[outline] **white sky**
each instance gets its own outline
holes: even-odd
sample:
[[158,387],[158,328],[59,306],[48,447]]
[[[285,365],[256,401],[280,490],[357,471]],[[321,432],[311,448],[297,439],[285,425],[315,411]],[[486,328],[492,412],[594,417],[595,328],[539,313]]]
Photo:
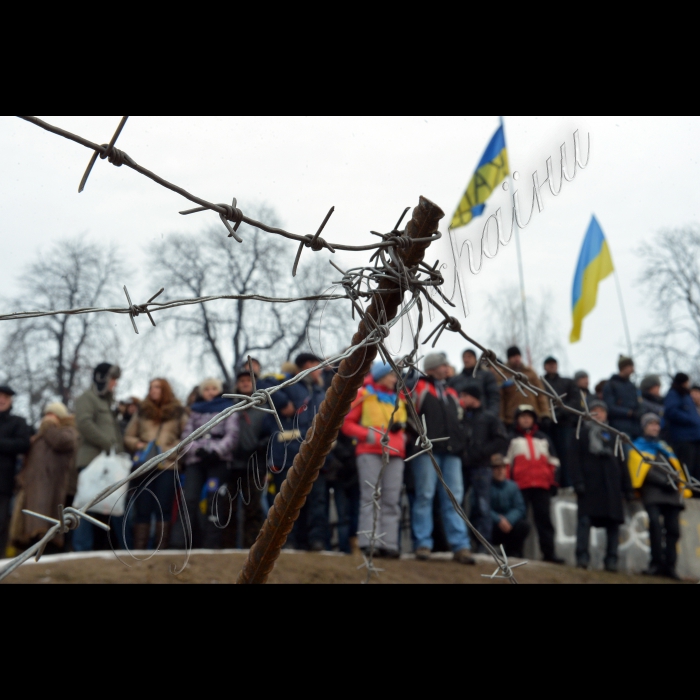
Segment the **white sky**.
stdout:
[[[337,209],[324,233],[326,240],[358,244],[376,241],[368,230],[389,231],[404,207],[416,205],[420,194],[430,198],[446,212],[443,234],[487,144],[498,125],[498,117],[130,117],[117,145],[143,166],[211,202],[230,202],[235,195],[241,208],[266,201],[277,209],[285,228],[299,234],[314,233],[331,204]],[[644,287],[635,284],[641,266],[633,251],[663,228],[683,225],[700,220],[694,186],[700,174],[700,119],[696,117],[504,117],[511,167],[522,174],[518,185],[526,215],[530,208],[532,172],[546,177],[545,161],[552,156],[558,177],[559,148],[564,141],[573,161],[573,131],[579,130],[584,148],[589,132],[592,146],[589,166],[565,184],[557,200],[543,187],[544,209],[520,235],[528,296],[548,295],[561,344],[567,349],[560,363],[568,374],[585,367],[594,381],[611,376],[626,345],[612,276],[600,285],[598,306],[584,322],[582,342],[569,346],[572,277],[591,214],[596,214],[606,235],[620,276],[633,342],[654,324]],[[91,152],[14,117],[3,117],[0,130],[0,222],[2,233],[0,298],[16,294],[16,276],[35,254],[58,238],[84,233],[91,241],[117,241],[130,256],[132,300],[142,302],[162,285],[143,271],[143,249],[150,241],[174,231],[195,232],[219,220],[213,212],[183,218],[176,212],[193,205],[131,170],[98,160],[83,194],[76,191]],[[488,293],[519,280],[514,240],[473,277],[464,258],[460,264],[471,310],[464,329],[479,340],[489,322]],[[41,118],[101,144],[108,141],[121,117],[48,117]],[[125,341],[147,354],[150,334],[141,318],[142,335],[135,336],[126,315],[114,318],[124,329]],[[440,345],[458,366],[464,342],[444,333]],[[192,385],[203,369],[178,363],[179,384]],[[479,236],[486,216],[457,232],[459,242]],[[451,261],[446,240],[430,248],[428,260]],[[508,217],[507,195],[499,190],[487,207],[487,216],[502,204]],[[362,265],[365,255],[337,255],[338,265]]]

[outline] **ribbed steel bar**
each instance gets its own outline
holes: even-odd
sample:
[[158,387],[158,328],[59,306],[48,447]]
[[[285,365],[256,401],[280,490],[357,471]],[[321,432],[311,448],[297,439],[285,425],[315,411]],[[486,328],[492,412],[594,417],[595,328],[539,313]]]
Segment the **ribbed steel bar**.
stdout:
[[[362,386],[366,375],[377,354],[375,345],[358,350],[342,362],[308,433],[270,510],[259,535],[249,554],[237,581],[243,584],[265,583],[320,471],[354,399]],[[379,284],[373,299],[352,341],[353,345],[362,342],[374,329],[372,322],[383,325],[395,317],[406,290],[401,288],[392,279],[384,279]],[[413,240],[430,238],[437,230],[439,222],[444,216],[443,210],[422,196],[403,235]],[[407,268],[411,269],[421,263],[429,242],[416,242],[398,252]]]

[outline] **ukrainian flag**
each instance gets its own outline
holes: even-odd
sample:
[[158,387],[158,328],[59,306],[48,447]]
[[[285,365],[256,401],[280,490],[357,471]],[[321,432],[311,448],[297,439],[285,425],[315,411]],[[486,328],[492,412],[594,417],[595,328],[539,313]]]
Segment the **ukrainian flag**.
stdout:
[[574,343],[580,340],[583,319],[594,309],[597,299],[598,284],[613,272],[614,268],[609,248],[607,242],[597,219],[593,216],[582,247],[575,275],[573,290],[573,327],[570,337],[570,343]]
[[505,178],[509,173],[509,167],[503,125],[502,123],[491,140],[461,201],[455,213],[450,228],[455,229],[467,225],[473,218],[481,215],[485,208],[485,204],[492,192]]

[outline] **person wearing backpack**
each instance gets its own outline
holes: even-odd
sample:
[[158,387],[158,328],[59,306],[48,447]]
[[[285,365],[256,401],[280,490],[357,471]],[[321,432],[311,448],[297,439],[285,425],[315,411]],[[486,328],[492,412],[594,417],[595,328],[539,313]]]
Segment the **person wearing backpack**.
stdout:
[[[180,441],[180,436],[187,421],[188,412],[175,396],[168,381],[162,378],[157,378],[150,381],[148,395],[130,421],[124,433],[124,441],[127,451],[134,456],[134,466],[138,467],[159,454],[175,447]],[[154,546],[166,549],[169,545],[173,507],[176,490],[177,457],[171,457],[158,465],[157,470],[131,483],[134,509],[133,545],[136,550],[147,549],[152,519],[156,524]]]

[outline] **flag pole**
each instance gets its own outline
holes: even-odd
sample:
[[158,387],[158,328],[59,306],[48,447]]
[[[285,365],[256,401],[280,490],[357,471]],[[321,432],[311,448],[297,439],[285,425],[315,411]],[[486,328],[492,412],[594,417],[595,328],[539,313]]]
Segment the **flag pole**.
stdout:
[[633,349],[626,314],[617,268],[615,266],[614,274],[622,317],[627,341],[629,356],[631,359],[633,356]]
[[[516,245],[519,273],[522,313],[523,317],[526,347],[526,354],[529,367],[533,366],[529,334],[526,298],[523,267],[519,233],[517,222],[516,220],[514,223]],[[511,192],[511,197],[515,190],[515,185],[513,179],[511,166],[509,168],[509,177]],[[504,137],[505,142],[505,129],[503,116],[500,116],[500,122],[503,129]],[[508,146],[509,162],[510,166],[510,150]]]

